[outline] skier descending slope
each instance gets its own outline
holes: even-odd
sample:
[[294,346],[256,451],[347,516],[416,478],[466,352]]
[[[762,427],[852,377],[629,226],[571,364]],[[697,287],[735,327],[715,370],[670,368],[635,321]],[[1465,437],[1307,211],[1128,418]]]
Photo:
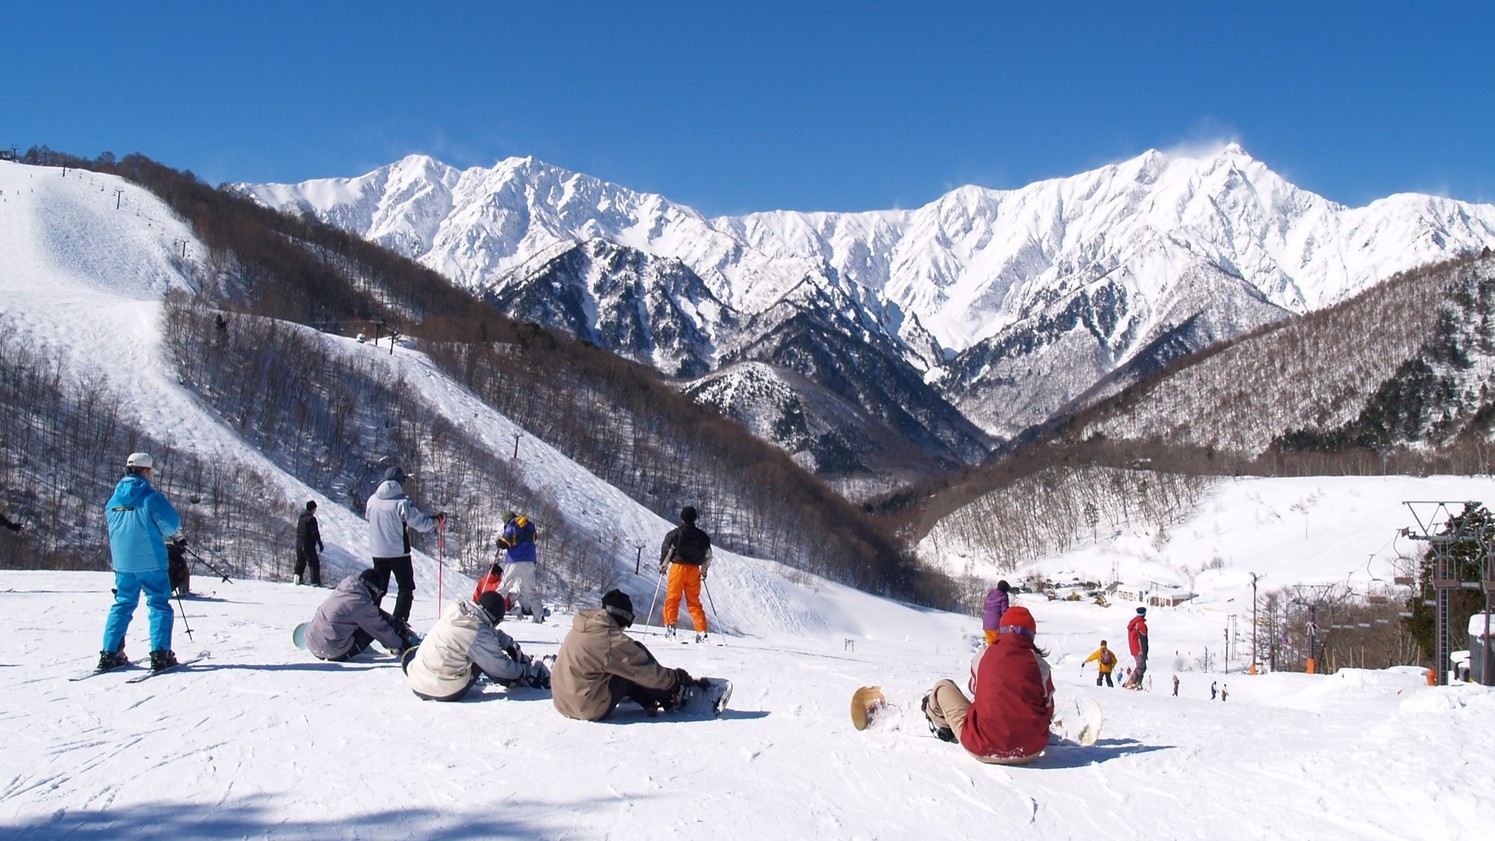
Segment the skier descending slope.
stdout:
[[1048,743],[1054,710],[1054,687],[1044,653],[1035,646],[1036,623],[1028,609],[1019,606],[1010,608],[1001,619],[997,644],[987,647],[980,656],[971,679],[974,699],[968,699],[954,682],[947,679],[939,681],[924,698],[923,707],[932,731],[946,741],[959,742],[975,759],[992,764],[1026,764],[1038,758]]

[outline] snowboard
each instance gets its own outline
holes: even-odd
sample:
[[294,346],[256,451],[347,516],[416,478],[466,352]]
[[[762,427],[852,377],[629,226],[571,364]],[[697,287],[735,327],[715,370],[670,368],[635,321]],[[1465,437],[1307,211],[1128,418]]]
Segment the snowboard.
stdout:
[[885,712],[889,707],[888,700],[881,690],[880,686],[863,686],[856,690],[851,699],[850,713],[853,725],[857,731],[864,730],[873,725],[877,717]]
[[311,622],[302,622],[293,629],[292,636],[292,641],[296,648],[303,650],[307,647],[305,639],[306,632]]
[[1102,709],[1094,699],[1082,697],[1055,698],[1055,711],[1050,727],[1051,733],[1060,738],[1084,746],[1094,745],[1099,737],[1103,721]]
[[696,684],[685,689],[680,702],[674,711],[685,715],[720,717],[725,709],[733,691],[733,685],[730,680],[708,677],[697,679]]

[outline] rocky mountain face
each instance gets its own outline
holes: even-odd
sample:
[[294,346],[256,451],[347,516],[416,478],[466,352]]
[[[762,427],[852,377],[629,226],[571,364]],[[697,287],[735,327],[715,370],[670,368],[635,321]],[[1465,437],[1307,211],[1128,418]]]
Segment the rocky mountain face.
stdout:
[[[1362,208],[1346,208],[1290,185],[1235,144],[1192,158],[1155,152],[1083,174],[1004,191],[963,186],[916,210],[851,213],[773,212],[709,219],[688,207],[526,158],[461,171],[418,155],[360,177],[238,188],[271,207],[314,215],[423,262],[517,317],[565,330],[682,379],[710,378],[686,387],[705,400],[749,362],[780,370],[779,388],[815,388],[816,398],[800,401],[799,412],[827,412],[820,433],[794,432],[793,410],[778,402],[749,407],[739,390],[734,416],[769,417],[765,434],[827,475],[870,468],[886,440],[917,451],[928,467],[979,460],[993,443],[1066,410],[1105,382],[1110,390],[1186,352],[1344,300],[1402,270],[1495,245],[1495,208],[1420,195],[1395,195]],[[856,410],[857,423],[829,409],[838,399]]]

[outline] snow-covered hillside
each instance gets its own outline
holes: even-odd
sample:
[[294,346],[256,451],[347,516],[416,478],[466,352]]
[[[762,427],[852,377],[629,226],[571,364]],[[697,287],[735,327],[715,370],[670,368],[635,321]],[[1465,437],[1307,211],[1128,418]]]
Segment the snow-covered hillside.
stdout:
[[[731,709],[717,722],[625,714],[605,725],[564,720],[541,691],[486,688],[461,704],[423,703],[410,694],[392,657],[369,655],[348,664],[325,664],[290,646],[289,629],[310,616],[325,592],[281,583],[217,580],[200,568],[174,637],[178,653],[212,652],[198,667],[131,685],[119,674],[68,682],[95,661],[112,579],[108,573],[0,571],[0,606],[11,634],[0,664],[0,711],[7,749],[0,756],[0,821],[5,837],[380,838],[505,836],[531,838],[892,838],[1015,835],[1037,838],[1445,838],[1483,835],[1494,816],[1484,793],[1495,774],[1494,694],[1482,687],[1427,688],[1417,669],[1313,675],[1194,671],[1198,653],[1219,639],[1223,613],[1249,596],[1248,571],[1330,580],[1383,577],[1397,507],[1404,498],[1479,498],[1482,481],[1362,480],[1237,481],[1173,531],[1183,556],[1157,561],[1130,535],[1110,544],[1128,577],[1209,555],[1225,562],[1194,582],[1202,598],[1184,607],[1153,610],[1153,691],[1098,690],[1078,666],[1102,637],[1119,643],[1131,608],[1019,597],[1034,613],[1062,694],[1098,697],[1107,717],[1097,746],[1056,745],[1035,765],[1013,769],[982,765],[927,732],[917,700],[938,677],[964,678],[980,621],[869,596],[763,560],[720,553],[707,588],[717,644],[674,644],[644,624],[634,630],[666,664],[736,682]],[[156,348],[158,294],[188,280],[175,260],[199,247],[179,220],[144,192],[110,176],[0,164],[0,308],[8,324],[48,340],[83,370],[95,373],[148,424],[173,431],[176,442],[276,476],[275,469],[174,383]],[[669,525],[543,445],[527,446],[523,462],[554,484],[578,527],[656,539]],[[500,451],[511,447],[513,423],[479,403],[414,351],[377,354],[453,422],[471,426]],[[318,499],[332,569],[351,573],[367,555],[362,519],[283,475],[285,500]],[[421,556],[413,622],[420,631],[472,583]],[[900,706],[889,724],[857,734],[846,716],[853,689],[878,682]],[[570,618],[560,611],[546,624],[508,627],[531,654],[554,653]],[[642,610],[657,592],[657,572],[619,557],[615,571]],[[1088,552],[1044,561],[1052,575],[1110,567],[1112,558]],[[137,659],[148,646],[143,608],[125,643]],[[106,253],[67,245],[81,232],[109,241]],[[329,353],[372,353],[354,341],[328,340]],[[1229,686],[1228,702],[1209,700],[1211,682]],[[1180,697],[1164,691],[1178,669]]]

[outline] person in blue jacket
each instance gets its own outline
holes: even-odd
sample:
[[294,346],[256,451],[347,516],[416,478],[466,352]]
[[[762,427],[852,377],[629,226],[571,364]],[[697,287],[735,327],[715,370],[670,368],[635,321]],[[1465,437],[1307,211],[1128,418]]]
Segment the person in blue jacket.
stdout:
[[503,555],[502,576],[499,592],[503,594],[514,594],[518,599],[522,613],[530,613],[534,623],[543,623],[545,610],[537,582],[536,571],[537,554],[536,549],[537,528],[532,520],[511,510],[504,513],[505,526],[498,540],[498,551]]
[[174,615],[170,602],[171,588],[166,543],[168,539],[182,540],[180,516],[165,496],[151,486],[153,460],[149,454],[137,452],[128,456],[125,475],[119,482],[105,509],[115,581],[115,598],[108,615],[98,669],[107,670],[130,663],[123,650],[126,632],[144,590],[150,614],[151,668],[155,671],[178,664],[171,645]]

